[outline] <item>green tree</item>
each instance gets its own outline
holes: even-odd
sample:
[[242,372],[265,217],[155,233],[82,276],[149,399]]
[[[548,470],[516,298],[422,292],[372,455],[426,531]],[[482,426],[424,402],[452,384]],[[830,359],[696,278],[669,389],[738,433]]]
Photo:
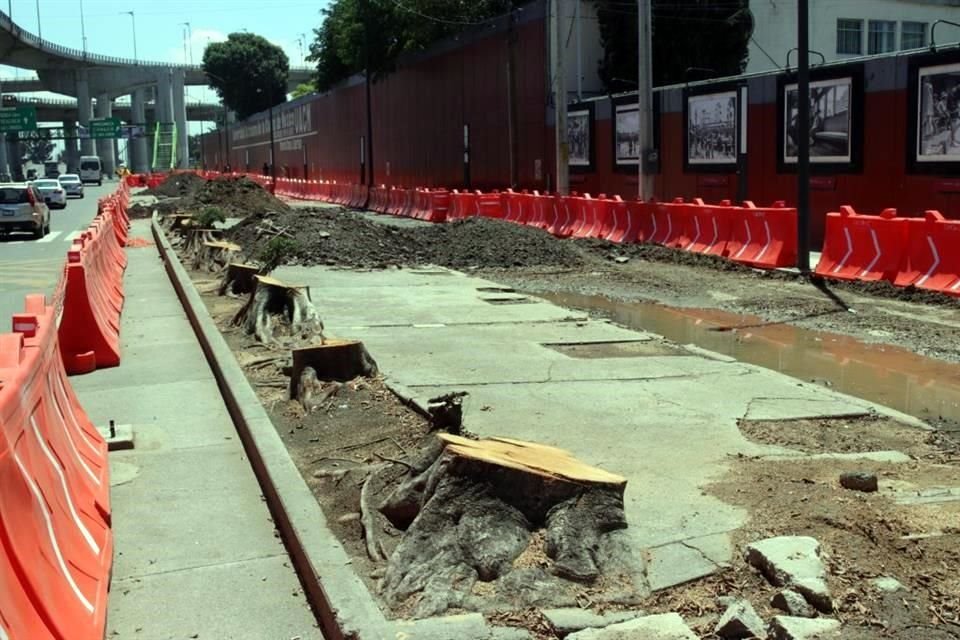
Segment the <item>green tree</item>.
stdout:
[[307,95],[314,93],[317,91],[316,87],[312,81],[307,83],[302,83],[297,85],[291,93],[291,98],[294,99]]
[[[748,43],[753,31],[753,19],[748,7],[748,0],[686,0],[679,2],[668,0],[652,0],[653,16],[653,83],[658,86],[739,74],[743,71],[747,59]],[[597,8],[604,55],[599,65],[599,74],[607,90],[612,93],[636,90],[638,70],[638,9],[636,3],[626,3],[621,0],[594,0]]]
[[209,44],[204,51],[202,67],[208,78],[209,86],[215,90],[224,103],[242,119],[286,101],[286,88],[289,75],[289,61],[282,49],[258,35],[246,33],[231,33],[226,41]]
[[[315,39],[310,46],[310,54],[307,59],[317,64],[316,87],[323,91],[354,74],[365,70],[368,52],[371,72],[375,77],[393,70],[397,57],[408,52],[422,51],[438,40],[508,11],[512,5],[522,3],[517,0],[340,0],[334,0],[323,12],[324,18],[321,27],[314,29]],[[364,46],[369,42],[369,53]]]
[[46,138],[40,137],[19,142],[19,153],[22,162],[31,162],[35,164],[41,164],[49,160],[54,149],[55,144]]

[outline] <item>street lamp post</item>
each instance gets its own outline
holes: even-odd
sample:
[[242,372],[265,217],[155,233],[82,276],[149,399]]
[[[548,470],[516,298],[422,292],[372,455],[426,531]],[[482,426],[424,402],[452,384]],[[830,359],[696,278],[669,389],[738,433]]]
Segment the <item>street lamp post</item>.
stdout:
[[80,20],[82,40],[82,45],[84,56],[86,56],[87,50],[87,39],[85,33],[85,22],[84,15],[83,0],[80,0],[79,4],[80,10]]
[[[191,24],[188,20],[188,22],[179,23],[180,25],[186,27],[185,52],[185,62],[189,61],[189,65],[193,65],[192,36],[192,31]],[[189,48],[189,57],[187,57],[188,50]]]
[[38,36],[42,41],[42,33],[41,20],[39,0],[36,0],[36,9],[38,25]]
[[132,33],[133,39],[134,57],[134,61],[138,63],[137,43],[136,30],[135,15],[135,11],[131,10],[129,11],[121,12],[130,16],[132,21]]

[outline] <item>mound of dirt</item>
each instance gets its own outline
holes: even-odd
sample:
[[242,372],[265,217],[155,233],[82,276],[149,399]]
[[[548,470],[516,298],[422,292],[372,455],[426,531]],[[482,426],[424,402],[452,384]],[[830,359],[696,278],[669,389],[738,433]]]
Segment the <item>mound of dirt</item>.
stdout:
[[573,241],[585,251],[595,256],[612,260],[619,257],[655,262],[659,262],[699,267],[707,267],[715,270],[737,272],[750,272],[751,268],[721,257],[688,252],[657,245],[647,244],[618,244],[604,240],[590,239],[577,239]]
[[162,183],[156,187],[141,192],[142,195],[151,195],[159,197],[189,197],[203,187],[206,181],[203,178],[192,173],[178,173],[170,176]]
[[584,255],[575,245],[559,242],[543,231],[491,219],[475,218],[449,224],[407,228],[379,224],[362,215],[344,210],[298,208],[277,213],[252,215],[228,231],[228,239],[242,246],[247,255],[255,257],[271,238],[280,235],[286,237],[295,236],[295,247],[286,262],[304,265],[324,264],[356,268],[384,268],[392,265],[407,266],[431,264],[456,268],[489,268],[523,266],[577,267],[584,264]]
[[203,183],[192,195],[187,202],[181,204],[182,208],[201,208],[215,205],[222,209],[228,217],[244,217],[269,211],[286,211],[288,206],[268,192],[257,183],[245,177],[220,177]]

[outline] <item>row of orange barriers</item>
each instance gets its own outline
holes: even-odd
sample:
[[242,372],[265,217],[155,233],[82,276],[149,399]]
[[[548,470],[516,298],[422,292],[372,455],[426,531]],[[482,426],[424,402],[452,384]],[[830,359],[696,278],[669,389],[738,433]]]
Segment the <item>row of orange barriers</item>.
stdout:
[[886,281],[900,287],[913,287],[960,297],[960,234],[960,220],[946,220],[940,212],[932,210],[926,212],[923,218],[899,218],[895,209],[886,209],[878,215],[858,214],[852,207],[843,206],[841,212],[828,213],[823,252],[815,273],[824,277],[843,280]]
[[105,633],[108,594],[113,556],[109,472],[106,442],[83,411],[66,374],[119,363],[118,319],[123,300],[121,279],[126,260],[122,249],[128,234],[126,211],[130,190],[125,180],[114,194],[100,201],[96,218],[70,248],[64,272],[51,303],[41,294],[26,295],[24,310],[12,317],[12,333],[0,333],[0,638],[39,640],[53,639],[102,640]]

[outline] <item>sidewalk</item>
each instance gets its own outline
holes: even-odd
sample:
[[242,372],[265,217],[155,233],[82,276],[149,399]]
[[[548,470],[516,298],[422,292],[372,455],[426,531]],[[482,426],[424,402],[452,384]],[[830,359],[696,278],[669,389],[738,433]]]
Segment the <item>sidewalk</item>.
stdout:
[[[111,453],[113,523],[116,551],[109,608],[108,637],[156,640],[175,638],[281,640],[322,638],[282,543],[278,538],[256,480],[205,359],[154,247],[127,250],[129,262],[125,277],[126,301],[122,318],[122,366],[70,379],[82,403],[94,424],[133,424],[136,440],[135,450]],[[150,239],[149,220],[134,221],[131,236]]]

